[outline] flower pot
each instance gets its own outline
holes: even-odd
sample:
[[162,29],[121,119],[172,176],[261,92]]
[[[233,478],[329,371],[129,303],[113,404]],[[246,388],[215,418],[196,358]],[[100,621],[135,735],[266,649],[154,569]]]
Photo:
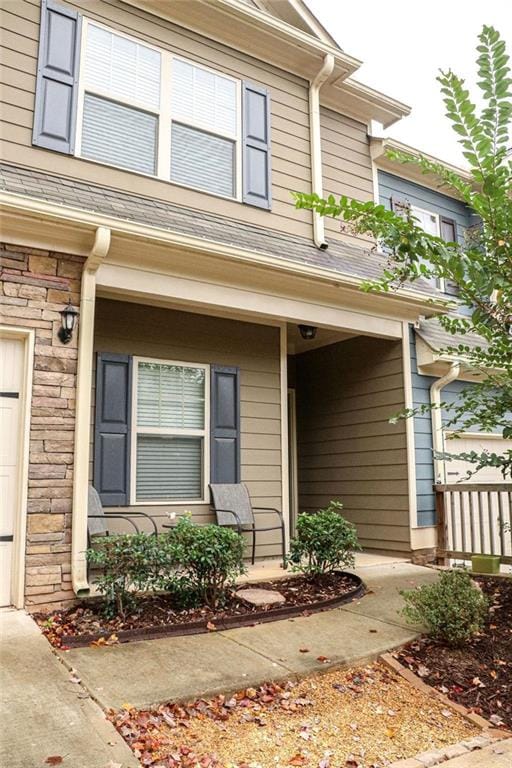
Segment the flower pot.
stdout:
[[476,555],[472,555],[471,561],[472,563],[472,571],[476,573],[487,574],[499,574],[500,570],[500,557],[495,555],[489,555],[480,554]]

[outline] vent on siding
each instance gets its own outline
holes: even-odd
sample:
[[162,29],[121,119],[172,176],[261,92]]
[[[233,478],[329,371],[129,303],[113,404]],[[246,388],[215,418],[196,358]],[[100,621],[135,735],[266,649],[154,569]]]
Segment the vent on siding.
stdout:
[[158,121],[156,116],[86,93],[84,101],[82,140],[81,154],[84,157],[148,174],[154,174],[156,170],[156,150]]

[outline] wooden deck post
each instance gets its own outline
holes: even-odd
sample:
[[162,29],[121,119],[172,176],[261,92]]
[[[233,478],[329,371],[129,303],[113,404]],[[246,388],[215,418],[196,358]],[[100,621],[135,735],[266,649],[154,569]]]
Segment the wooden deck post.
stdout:
[[436,560],[439,565],[449,565],[449,558],[445,555],[448,547],[447,536],[446,514],[445,499],[445,494],[443,490],[439,490],[435,487],[435,505],[436,513],[437,535],[437,543]]

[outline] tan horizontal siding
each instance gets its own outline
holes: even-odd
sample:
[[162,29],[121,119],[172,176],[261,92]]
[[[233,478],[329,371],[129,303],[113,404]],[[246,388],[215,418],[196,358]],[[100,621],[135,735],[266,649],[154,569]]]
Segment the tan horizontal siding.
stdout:
[[339,499],[344,505],[344,514],[357,525],[362,544],[373,549],[404,551],[409,538],[408,499],[408,478],[405,425],[401,422],[393,426],[388,419],[404,406],[401,343],[360,337],[300,355],[297,359],[297,400],[299,479],[299,510],[313,510],[326,506],[331,499]]
[[[271,212],[173,185],[167,182],[100,165],[95,163],[31,147],[35,80],[39,31],[39,10],[37,3],[26,3],[21,1],[2,15],[2,72],[0,81],[6,86],[0,92],[2,155],[5,160],[94,183],[104,184],[132,192],[135,178],[138,193],[200,210],[205,208],[211,212],[297,235],[311,237],[311,213],[294,209],[291,191],[309,192],[311,188],[308,118],[308,84],[295,76],[166,21],[115,0],[78,0],[67,4],[95,20],[157,46],[235,77],[259,83],[270,89],[272,100],[272,189],[273,203]],[[17,99],[16,90],[23,94]]]
[[[372,169],[366,125],[322,107],[321,109],[322,155],[324,196],[334,195],[336,199],[343,195],[363,201],[373,200],[373,182]],[[356,237],[340,231],[340,222],[334,219],[326,218],[325,223],[327,237],[358,243],[365,243],[369,240],[361,236]]]
[[[281,473],[280,368],[279,329],[241,322],[102,299],[97,300],[94,350],[189,362],[239,366],[241,391],[241,477],[248,485],[254,505],[281,508]],[[168,520],[168,512],[173,511],[178,514],[189,509],[198,522],[214,521],[208,505],[148,505],[134,505],[133,510],[145,511],[157,520],[159,527]],[[271,533],[259,536],[257,557],[279,556],[279,537]],[[95,392],[93,383],[91,419],[91,479],[93,471],[94,407]],[[112,521],[112,530],[128,530],[127,524]],[[264,528],[266,517],[258,522]],[[120,511],[130,511],[129,507]]]

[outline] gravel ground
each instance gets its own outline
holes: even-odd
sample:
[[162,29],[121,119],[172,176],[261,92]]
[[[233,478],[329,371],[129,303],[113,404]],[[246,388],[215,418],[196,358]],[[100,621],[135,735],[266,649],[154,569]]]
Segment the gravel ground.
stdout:
[[[155,730],[151,727],[152,761],[147,752],[141,757],[149,759],[142,765],[167,766],[242,766],[246,768],[275,768],[279,766],[310,766],[314,768],[380,768],[395,760],[456,742],[478,734],[478,729],[434,699],[419,692],[387,668],[376,663],[362,668],[331,671],[307,678],[297,684],[288,684],[276,691],[246,689],[227,701],[222,697],[187,707],[186,722],[180,717],[174,722],[164,707],[149,715]],[[125,715],[125,729],[137,739],[133,727],[138,717],[133,711]],[[116,725],[123,734],[122,714]],[[148,713],[138,713],[147,722]],[[138,738],[137,747],[143,747]]]

